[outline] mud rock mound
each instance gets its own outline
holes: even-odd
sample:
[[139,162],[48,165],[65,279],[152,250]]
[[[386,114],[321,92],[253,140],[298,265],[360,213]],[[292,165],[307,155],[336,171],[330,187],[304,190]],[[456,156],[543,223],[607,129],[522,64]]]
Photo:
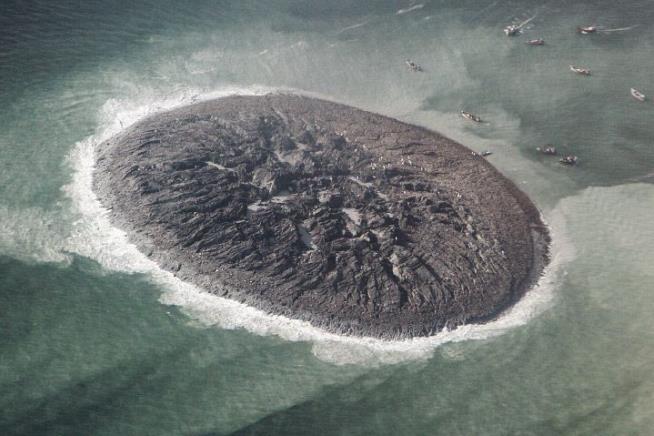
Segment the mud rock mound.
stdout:
[[521,296],[540,273],[547,258],[547,235],[536,209],[525,195],[481,157],[439,134],[375,114],[324,101],[291,95],[235,96],[196,104],[148,118],[100,146],[94,185],[102,203],[111,210],[111,219],[151,258],[180,277],[218,295],[232,298],[271,312],[305,320],[335,332],[383,337],[405,337],[431,334],[443,328],[491,319]]

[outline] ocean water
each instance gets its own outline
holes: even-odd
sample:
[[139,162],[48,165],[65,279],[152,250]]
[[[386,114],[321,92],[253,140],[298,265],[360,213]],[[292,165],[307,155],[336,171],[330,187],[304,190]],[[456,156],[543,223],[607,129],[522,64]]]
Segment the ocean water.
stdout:
[[[0,6],[0,434],[109,435],[336,434],[442,435],[654,434],[654,184],[654,103],[638,103],[628,95],[631,86],[653,96],[654,4],[650,1],[366,1],[186,1],[98,2],[4,0]],[[130,245],[122,232],[112,226],[90,188],[96,144],[146,115],[198,100],[233,94],[259,94],[278,91],[298,92],[342,102],[434,129],[478,151],[492,150],[488,159],[528,193],[542,212],[553,233],[553,260],[539,284],[518,304],[493,323],[466,326],[428,338],[392,342],[330,335],[301,322],[268,315],[233,302],[213,297],[159,269]],[[571,169],[535,152],[535,147],[547,143],[579,157],[579,166]],[[501,27],[534,16],[521,37],[506,38]],[[579,24],[633,29],[582,36],[574,32]],[[488,121],[482,125],[467,124],[457,113],[464,108]],[[589,67],[594,75],[582,78],[568,71],[569,64]],[[408,57],[423,66],[424,73],[410,73],[403,63]],[[529,47],[525,39],[544,37],[546,46]]]

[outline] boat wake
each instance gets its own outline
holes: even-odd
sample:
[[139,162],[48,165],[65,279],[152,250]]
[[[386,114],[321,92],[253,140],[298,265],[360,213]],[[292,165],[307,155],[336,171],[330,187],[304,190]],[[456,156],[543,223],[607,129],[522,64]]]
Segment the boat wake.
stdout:
[[597,32],[606,33],[615,32],[628,31],[633,29],[639,26],[640,25],[633,25],[631,26],[619,28],[609,28],[611,29],[599,28],[598,27]]
[[396,15],[401,15],[417,10],[422,9],[424,6],[424,4],[417,4],[410,7],[402,9],[400,9],[396,11]]
[[150,114],[190,103],[235,94],[264,94],[276,90],[264,87],[249,88],[231,88],[205,94],[197,90],[189,90],[163,98],[153,98],[131,101],[110,100],[102,107],[98,132],[75,145],[68,159],[74,171],[72,181],[63,188],[71,202],[76,218],[73,228],[65,244],[67,250],[96,260],[107,269],[132,273],[144,273],[163,290],[160,299],[163,304],[179,306],[183,312],[202,325],[231,329],[241,328],[258,335],[274,335],[290,341],[304,341],[312,343],[312,353],[320,359],[337,364],[379,365],[429,358],[437,347],[447,343],[491,338],[527,322],[548,307],[553,300],[554,290],[563,266],[574,257],[574,250],[565,235],[565,217],[555,208],[543,217],[549,224],[553,241],[551,249],[552,259],[536,286],[497,320],[484,324],[466,325],[428,337],[392,341],[373,338],[343,336],[326,332],[306,322],[268,314],[240,303],[210,294],[177,278],[173,274],[162,269],[130,243],[126,234],[111,224],[107,213],[92,190],[92,180],[96,146],[125,128]]

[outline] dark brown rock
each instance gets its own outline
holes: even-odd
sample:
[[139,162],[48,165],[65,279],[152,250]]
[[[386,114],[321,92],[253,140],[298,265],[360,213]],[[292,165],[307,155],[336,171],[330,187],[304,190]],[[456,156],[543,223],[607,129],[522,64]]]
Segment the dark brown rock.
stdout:
[[178,109],[148,118],[100,146],[94,183],[101,202],[111,210],[111,218],[146,253],[169,271],[216,294],[232,298],[277,314],[303,319],[335,332],[390,337],[428,335],[443,328],[491,319],[519,298],[539,275],[546,261],[548,236],[535,207],[514,185],[487,162],[464,147],[433,132],[339,104],[299,96],[271,95],[228,97]]

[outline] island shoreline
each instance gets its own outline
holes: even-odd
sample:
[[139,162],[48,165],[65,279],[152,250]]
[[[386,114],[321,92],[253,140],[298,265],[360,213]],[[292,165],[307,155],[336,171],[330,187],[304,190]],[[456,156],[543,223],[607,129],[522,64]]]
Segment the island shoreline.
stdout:
[[[216,275],[209,277],[198,271],[197,260],[174,250],[160,250],[146,231],[121,210],[121,201],[116,195],[111,183],[101,175],[108,172],[110,163],[102,149],[118,143],[128,132],[162,115],[154,115],[101,145],[93,179],[94,189],[102,205],[108,209],[112,224],[126,232],[129,240],[163,269],[171,272],[181,279],[192,283],[209,292],[220,296],[227,297],[269,313],[307,321],[317,327],[333,333],[344,335],[363,336],[387,339],[401,339],[419,336],[428,336],[444,329],[451,329],[461,324],[484,323],[495,319],[521,299],[528,290],[535,286],[549,260],[549,233],[541,218],[540,213],[525,194],[512,182],[481,157],[476,164],[484,166],[515,199],[527,218],[530,228],[531,259],[527,268],[528,272],[504,296],[493,309],[477,317],[472,316],[464,320],[451,319],[436,326],[438,328],[423,327],[422,331],[414,328],[387,330],[379,325],[367,325],[322,315],[314,312],[282,307],[243,291],[237,287],[226,284],[231,278],[221,277],[216,281]],[[400,123],[429,136],[437,135],[446,142],[448,147],[458,148],[458,153],[471,153],[469,149],[437,133],[421,127]],[[357,109],[356,111],[396,122],[390,118]],[[332,102],[325,102],[331,105],[343,106]]]

